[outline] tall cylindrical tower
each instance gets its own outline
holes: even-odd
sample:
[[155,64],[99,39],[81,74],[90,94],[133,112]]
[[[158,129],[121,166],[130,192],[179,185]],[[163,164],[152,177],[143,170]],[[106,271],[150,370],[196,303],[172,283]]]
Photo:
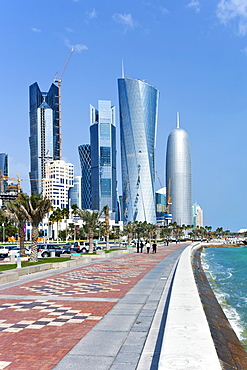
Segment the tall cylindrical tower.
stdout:
[[156,223],[155,202],[155,153],[158,103],[159,93],[157,89],[141,80],[127,78],[122,78],[118,79],[120,118],[121,157],[122,165],[123,206],[123,217],[125,223],[137,221],[144,221],[154,224]]
[[179,119],[178,121],[177,128],[172,131],[169,135],[167,143],[166,166],[166,186],[170,185],[171,206],[170,211],[172,215],[172,221],[175,222],[179,225],[192,225],[192,183],[191,160],[189,138],[187,132],[179,127]]

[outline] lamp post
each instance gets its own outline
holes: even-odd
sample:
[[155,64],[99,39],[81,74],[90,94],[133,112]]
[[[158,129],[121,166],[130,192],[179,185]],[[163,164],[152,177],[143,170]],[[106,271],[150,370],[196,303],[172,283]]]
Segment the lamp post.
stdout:
[[5,230],[4,223],[2,223],[3,233],[3,244],[5,240]]

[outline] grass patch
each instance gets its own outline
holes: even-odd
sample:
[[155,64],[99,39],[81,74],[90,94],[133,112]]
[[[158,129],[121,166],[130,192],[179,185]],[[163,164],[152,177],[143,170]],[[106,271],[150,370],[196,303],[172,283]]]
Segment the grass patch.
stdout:
[[[37,262],[22,261],[21,264],[22,267],[26,267],[36,265],[48,263],[51,263],[62,262],[70,260],[70,257],[53,257],[51,258],[41,259]],[[4,271],[14,269],[16,269],[17,265],[16,263],[14,264],[0,264],[0,271]]]

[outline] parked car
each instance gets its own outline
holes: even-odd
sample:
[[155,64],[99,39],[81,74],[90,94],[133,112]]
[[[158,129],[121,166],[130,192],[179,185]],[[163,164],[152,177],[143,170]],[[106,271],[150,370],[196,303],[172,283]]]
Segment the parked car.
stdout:
[[0,258],[4,258],[8,257],[9,250],[8,246],[4,246],[0,245]]
[[[12,246],[9,250],[8,257],[9,255],[13,255],[17,256],[20,255],[20,248],[16,246]],[[26,248],[25,247],[25,251],[26,255],[30,255],[30,249]]]
[[41,257],[46,258],[51,256],[51,252],[55,252],[55,256],[60,258],[61,254],[70,253],[70,249],[68,248],[63,248],[62,246],[55,244],[43,244],[41,245],[37,245],[37,249],[39,253],[40,251]]
[[[89,252],[89,241],[76,241],[74,244],[73,248],[79,248],[80,252],[84,252],[83,253]],[[94,245],[93,249],[94,251],[99,250],[101,250],[102,249],[100,245],[99,245],[95,242],[94,241]]]

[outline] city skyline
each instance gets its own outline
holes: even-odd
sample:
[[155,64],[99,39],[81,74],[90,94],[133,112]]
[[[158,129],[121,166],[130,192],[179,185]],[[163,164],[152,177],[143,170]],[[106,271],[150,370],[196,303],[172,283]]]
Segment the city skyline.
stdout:
[[[43,90],[50,86],[56,74],[60,77],[72,47],[75,49],[62,79],[62,121],[63,159],[75,165],[75,175],[81,174],[77,148],[83,142],[89,142],[88,115],[88,104],[96,104],[98,97],[111,100],[116,107],[116,126],[119,133],[117,80],[121,75],[121,61],[124,60],[126,76],[145,80],[159,89],[160,97],[156,153],[156,169],[164,186],[165,142],[174,125],[176,111],[180,111],[183,128],[189,133],[193,168],[193,203],[198,202],[204,211],[204,224],[235,231],[247,225],[247,200],[245,196],[247,173],[245,154],[245,144],[247,112],[246,103],[247,97],[246,54],[247,48],[246,29],[247,19],[247,1],[241,3],[231,0],[210,2],[203,0],[183,0],[179,2],[158,0],[147,2],[127,0],[123,3],[108,0],[107,6],[98,0],[62,0],[58,3],[45,0],[41,3],[26,0],[25,11],[21,1],[14,0],[2,2],[0,27],[2,36],[0,42],[3,55],[0,61],[2,89],[0,93],[1,151],[9,155],[9,177],[29,178],[29,147],[28,86],[37,81]],[[30,191],[29,181],[23,181],[22,185],[26,193]],[[234,205],[230,207],[228,199],[234,195]],[[118,163],[116,167],[120,168],[119,154],[120,150],[118,136]],[[161,187],[156,178],[156,189]],[[118,173],[119,189],[121,180]]]

